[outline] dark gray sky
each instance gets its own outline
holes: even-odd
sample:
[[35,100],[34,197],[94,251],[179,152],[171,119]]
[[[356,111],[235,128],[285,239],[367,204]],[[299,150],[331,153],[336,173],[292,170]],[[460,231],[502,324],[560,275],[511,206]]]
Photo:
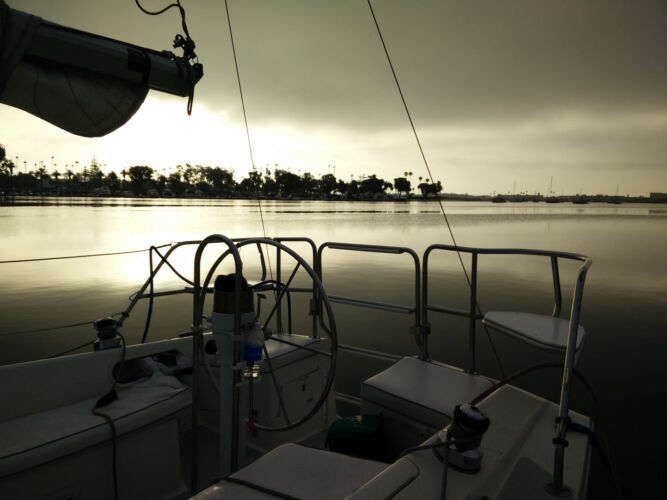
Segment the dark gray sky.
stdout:
[[[516,191],[546,192],[551,176],[556,193],[597,192],[641,194],[667,190],[667,7],[666,1],[461,1],[455,2],[374,0],[376,13],[435,178],[444,181],[446,191],[481,193]],[[376,173],[390,180],[408,170],[421,177],[426,175],[365,0],[312,1],[230,0],[230,8],[256,163],[324,174],[335,164],[338,177]],[[193,117],[186,117],[184,101],[156,94],[124,129],[100,140],[76,138],[2,105],[0,114],[18,125],[0,133],[9,153],[31,163],[54,156],[59,166],[77,160],[84,165],[93,154],[115,171],[140,161],[162,169],[186,162],[233,167],[242,176],[250,167],[223,2],[184,0],[191,32],[206,74],[196,90]],[[9,5],[60,23],[158,49],[167,49],[180,24],[176,9],[156,18],[140,14],[133,1],[69,0],[50,1],[8,0]],[[144,0],[146,8],[157,9],[167,3]],[[189,146],[174,150],[183,133]]]

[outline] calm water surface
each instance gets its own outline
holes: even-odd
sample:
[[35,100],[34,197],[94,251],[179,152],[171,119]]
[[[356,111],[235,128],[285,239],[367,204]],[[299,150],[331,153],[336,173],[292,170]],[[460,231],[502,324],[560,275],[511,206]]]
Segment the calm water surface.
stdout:
[[[579,367],[594,387],[609,421],[615,452],[630,499],[647,495],[655,485],[665,461],[661,443],[667,442],[662,423],[667,416],[667,318],[667,207],[661,205],[556,204],[448,202],[445,206],[458,244],[468,246],[554,249],[585,254],[593,258],[584,295],[582,322],[589,334]],[[257,202],[236,200],[34,199],[0,207],[0,261],[124,251],[220,233],[233,237],[260,236],[263,231]],[[56,261],[0,264],[0,364],[49,356],[93,338],[91,325],[45,332],[19,333],[31,330],[88,321],[123,310],[148,273],[148,257],[146,253]],[[436,202],[288,202],[262,201],[262,214],[268,236],[307,236],[319,244],[332,241],[408,246],[420,256],[430,243],[452,243]],[[383,256],[329,250],[325,256],[324,281],[329,293],[409,305],[415,300],[409,257]],[[503,309],[550,313],[553,302],[548,259],[479,258],[479,303],[484,310]],[[403,354],[417,353],[408,331],[411,319],[337,305],[335,309],[341,341]],[[430,299],[438,304],[467,307],[469,294],[456,255],[438,254],[429,266],[432,271]],[[467,366],[467,324],[457,319],[432,317],[431,355],[436,359]],[[156,301],[150,338],[165,338],[186,330],[191,323],[190,298],[185,296]],[[549,355],[492,332],[491,336],[507,373],[537,362],[552,361]],[[485,333],[479,329],[479,370],[492,376],[502,376]],[[551,397],[558,396],[558,375],[544,373],[521,383],[525,387]],[[129,342],[138,342],[143,331],[147,305],[141,302],[123,328]],[[594,467],[594,496],[603,498],[607,493],[608,474],[599,465]],[[192,276],[192,250],[175,252],[173,263],[185,275]],[[571,299],[571,284],[577,267],[562,265],[564,304]],[[575,386],[575,408],[590,415],[592,404],[582,388]],[[174,274],[165,272],[156,285],[159,290],[180,286]],[[341,366],[356,372],[376,368],[356,366],[342,355]],[[253,253],[246,251],[248,274],[258,273]],[[337,379],[338,387],[353,393],[355,389],[345,376]],[[295,319],[297,328],[306,328],[308,319]],[[297,276],[297,282],[306,283],[305,276]],[[647,414],[656,425],[646,425]],[[306,245],[293,247],[307,253]]]

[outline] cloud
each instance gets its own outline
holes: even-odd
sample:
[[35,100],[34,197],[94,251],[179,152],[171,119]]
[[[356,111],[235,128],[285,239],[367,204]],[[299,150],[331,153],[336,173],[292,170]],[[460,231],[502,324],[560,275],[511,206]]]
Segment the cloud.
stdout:
[[[662,0],[635,2],[614,0],[579,2],[512,0],[500,2],[472,1],[450,2],[374,0],[374,8],[414,120],[434,169],[456,189],[473,192],[492,191],[494,183],[510,184],[509,177],[531,179],[531,189],[543,191],[547,172],[561,170],[570,190],[600,182],[600,172],[619,172],[632,167],[634,188],[644,193],[665,185],[667,114],[667,66],[664,62],[664,48],[667,44],[667,4]],[[256,141],[256,164],[287,164],[324,173],[327,164],[337,164],[341,175],[375,169],[389,179],[405,170],[423,169],[401,102],[365,1],[319,1],[230,1],[233,28],[251,135]],[[243,146],[243,120],[223,1],[184,1],[189,26],[206,73],[195,92],[195,107],[225,123],[221,130]],[[142,15],[132,2],[8,0],[12,7],[37,12],[56,22],[159,49],[168,48],[175,33],[181,30],[177,10],[155,18]],[[246,164],[240,147],[217,148],[218,157],[200,158],[200,162]],[[157,8],[164,3],[143,1],[147,8]],[[177,111],[173,121],[183,120]],[[205,138],[215,142],[220,135]]]

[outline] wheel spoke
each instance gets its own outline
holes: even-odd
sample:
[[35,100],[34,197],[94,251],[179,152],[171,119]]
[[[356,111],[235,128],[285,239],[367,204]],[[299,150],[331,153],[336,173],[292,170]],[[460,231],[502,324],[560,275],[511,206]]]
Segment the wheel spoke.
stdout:
[[275,303],[266,320],[262,328],[264,331],[272,318],[273,315],[277,309],[280,305],[283,296],[287,290],[295,275],[302,263],[298,262],[297,263],[290,277],[284,286],[281,290],[280,293],[276,299]]
[[265,343],[262,344],[264,353],[269,369],[272,381],[277,394],[279,400],[279,404],[281,409],[287,425],[291,425],[286,409],[280,389],[276,379],[275,375],[269,355]]
[[325,356],[330,358],[332,356],[330,352],[322,351],[310,347],[293,342],[274,336],[272,336],[271,339],[272,340],[285,344],[317,354]]

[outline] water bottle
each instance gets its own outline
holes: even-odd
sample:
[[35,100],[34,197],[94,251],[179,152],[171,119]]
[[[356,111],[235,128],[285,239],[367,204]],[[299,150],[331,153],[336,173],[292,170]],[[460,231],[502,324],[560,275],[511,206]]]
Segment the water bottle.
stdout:
[[244,359],[250,366],[256,362],[261,361],[262,357],[263,344],[264,340],[264,333],[259,323],[256,322],[244,332]]

